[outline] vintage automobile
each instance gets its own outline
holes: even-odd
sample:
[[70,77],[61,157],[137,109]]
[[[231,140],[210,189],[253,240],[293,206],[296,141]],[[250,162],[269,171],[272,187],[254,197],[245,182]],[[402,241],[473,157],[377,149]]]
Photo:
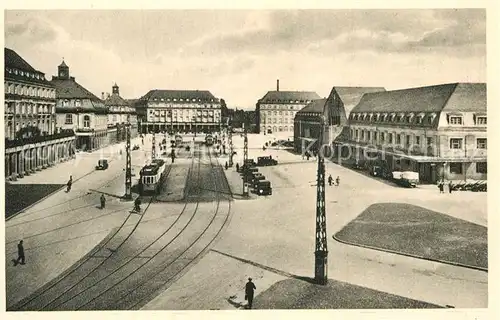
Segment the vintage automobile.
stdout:
[[258,174],[255,174],[252,182],[252,186],[255,190],[258,186],[258,183],[266,179],[266,177],[260,173],[256,173]]
[[276,165],[278,164],[277,160],[273,159],[272,156],[263,156],[257,158],[257,166],[271,166]]
[[139,145],[135,144],[137,145],[135,145],[132,147],[132,151],[139,150]]
[[270,181],[264,180],[260,180],[257,184],[255,189],[254,190],[255,193],[259,195],[271,195],[272,193],[272,189]]
[[105,170],[107,169],[109,165],[108,164],[108,160],[104,159],[100,159],[99,161],[98,159],[98,163],[96,167],[94,168],[97,170]]

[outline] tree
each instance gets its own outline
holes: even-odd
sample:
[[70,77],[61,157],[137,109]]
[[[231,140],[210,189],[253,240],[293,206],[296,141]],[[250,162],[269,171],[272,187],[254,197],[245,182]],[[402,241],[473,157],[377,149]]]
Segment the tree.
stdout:
[[39,128],[34,126],[28,126],[22,128],[17,132],[16,137],[18,139],[24,139],[28,138],[37,137],[41,136],[41,132]]

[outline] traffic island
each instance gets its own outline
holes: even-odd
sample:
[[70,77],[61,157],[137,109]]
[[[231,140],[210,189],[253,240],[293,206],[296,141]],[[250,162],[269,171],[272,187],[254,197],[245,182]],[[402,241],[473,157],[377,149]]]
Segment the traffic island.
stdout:
[[370,206],[355,219],[332,237],[336,240],[348,244],[428,260],[484,271],[488,271],[488,259],[487,228],[473,223],[413,205],[400,203],[378,203]]
[[255,297],[253,305],[253,309],[417,309],[442,308],[444,307],[432,304],[395,295],[351,284],[330,279],[326,285],[318,285],[308,281],[293,278],[277,282],[268,289]]

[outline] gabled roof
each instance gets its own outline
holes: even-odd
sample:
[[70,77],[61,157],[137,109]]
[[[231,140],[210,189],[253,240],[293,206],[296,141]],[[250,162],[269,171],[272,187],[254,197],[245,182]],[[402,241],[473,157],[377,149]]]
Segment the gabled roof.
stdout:
[[348,116],[352,109],[358,104],[362,97],[366,93],[378,92],[387,91],[382,87],[336,87],[338,86],[332,88],[332,91],[335,90],[339,96],[343,103],[346,114]]
[[56,99],[89,99],[94,102],[98,102],[102,103],[102,100],[86,89],[75,81],[73,77],[69,79],[57,78],[59,77],[53,77],[51,81],[56,87]]
[[359,103],[353,108],[352,112],[440,112],[444,107],[457,86],[457,82],[450,84],[445,84],[423,87],[398,90],[370,93],[364,94]]
[[116,94],[111,94],[104,102],[104,104],[107,106],[130,106],[130,104],[124,99],[120,96]]
[[154,90],[150,90],[147,94],[139,99],[145,101],[150,101],[155,99],[159,100],[164,99],[164,100],[169,99],[177,99],[176,103],[177,102],[181,102],[180,99],[182,99],[186,102],[190,102],[194,99],[198,102],[219,102],[209,91],[205,90],[160,90],[156,89]]
[[465,111],[487,111],[487,87],[486,83],[458,83],[455,88],[452,95],[451,95],[442,111],[458,111],[456,112]]
[[327,99],[323,98],[324,99],[317,99],[311,102],[299,111],[298,111],[296,115],[298,115],[306,113],[319,113],[319,114],[323,113],[325,104],[326,104]]
[[299,103],[304,104],[317,99],[322,99],[316,92],[308,91],[268,91],[265,96],[258,101],[261,103]]

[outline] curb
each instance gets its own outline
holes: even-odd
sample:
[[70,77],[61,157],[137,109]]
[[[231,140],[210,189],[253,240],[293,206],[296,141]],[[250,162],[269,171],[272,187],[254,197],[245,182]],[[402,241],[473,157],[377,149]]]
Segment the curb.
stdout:
[[[57,189],[38,200],[30,205],[16,212],[8,217],[5,218],[5,221],[8,221],[36,205],[49,197],[62,190],[66,187],[66,184],[64,184],[58,189]],[[80,180],[97,171],[95,168],[89,172],[78,178],[72,181],[76,182]],[[113,158],[107,163],[110,163],[115,160],[117,159]]]
[[471,269],[479,271],[488,272],[488,268],[481,267],[443,260],[430,258],[414,254],[405,253],[400,251],[385,249],[368,245],[360,244],[339,239],[335,234],[331,237],[338,242],[344,244],[372,250],[394,254],[423,260],[445,264],[453,266]]

